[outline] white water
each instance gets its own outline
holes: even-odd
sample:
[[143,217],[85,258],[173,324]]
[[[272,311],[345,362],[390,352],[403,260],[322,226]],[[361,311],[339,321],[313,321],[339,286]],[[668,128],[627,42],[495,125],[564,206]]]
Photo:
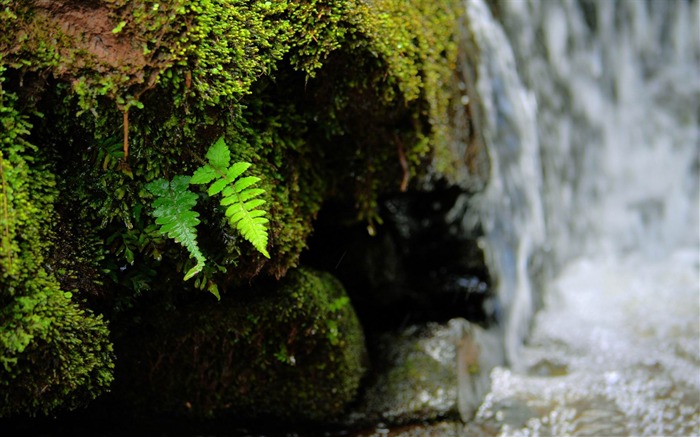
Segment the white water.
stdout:
[[[494,20],[482,0],[466,1],[473,33],[482,52],[478,87],[488,119],[485,136],[492,153],[493,182],[483,203],[489,258],[500,278],[499,291],[504,308],[507,348],[512,368],[498,368],[492,373],[493,387],[475,420],[482,430],[501,435],[700,435],[700,181],[700,8],[698,0],[547,1],[505,0],[498,3],[502,25]],[[543,297],[544,307],[530,324],[536,295]],[[542,287],[531,280],[535,271],[543,272]]]
[[469,21],[479,49],[483,54],[477,74],[480,78],[477,83],[478,92],[485,110],[484,139],[490,151],[492,173],[485,198],[481,200],[482,220],[488,240],[485,250],[491,266],[498,274],[499,299],[501,303],[505,334],[506,354],[512,365],[517,366],[521,343],[525,336],[533,310],[532,295],[527,268],[528,257],[538,245],[544,244],[544,220],[542,214],[541,195],[542,189],[536,119],[536,104],[533,95],[523,87],[515,67],[515,60],[506,36],[499,24],[492,20],[485,4],[480,1],[467,1]]

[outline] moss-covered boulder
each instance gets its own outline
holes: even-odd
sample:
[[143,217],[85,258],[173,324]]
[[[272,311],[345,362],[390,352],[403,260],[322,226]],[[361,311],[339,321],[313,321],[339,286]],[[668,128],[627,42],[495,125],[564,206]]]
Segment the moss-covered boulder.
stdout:
[[144,324],[118,341],[119,363],[114,389],[117,400],[140,414],[161,413],[174,416],[231,416],[249,419],[272,417],[285,423],[328,420],[338,416],[355,397],[366,366],[366,355],[363,331],[341,284],[330,274],[304,269],[289,272],[273,291],[256,291],[217,303],[200,304],[180,313],[175,312],[157,328]]
[[[108,388],[113,369],[106,320],[116,336],[130,330],[130,310],[176,308],[186,320],[223,310],[216,306],[188,308],[200,289],[225,297],[222,308],[245,297],[240,292],[254,279],[276,290],[275,282],[297,266],[322,205],[331,198],[351,207],[339,220],[366,224],[371,232],[381,221],[377,200],[382,194],[415,188],[434,179],[463,182],[480,173],[477,165],[467,178],[463,172],[484,154],[469,118],[478,111],[470,102],[467,64],[458,48],[469,39],[462,31],[462,1],[344,0],[319,1],[181,0],[0,1],[0,113],[2,120],[0,215],[0,330],[1,385],[10,400],[17,393],[57,393],[50,402],[16,402],[16,412],[34,413],[83,404]],[[218,201],[205,189],[197,190],[198,242],[206,265],[190,280],[182,281],[195,263],[187,250],[165,235],[154,220],[154,196],[146,187],[154,181],[190,175],[201,166],[210,145],[223,136],[233,161],[250,162],[250,175],[259,177],[269,224],[267,251],[259,252],[227,221]],[[20,193],[32,193],[33,209],[24,209]],[[279,350],[267,348],[258,357],[267,363]],[[56,350],[64,351],[59,361],[42,361]],[[135,366],[124,355],[116,367]],[[216,355],[219,365],[230,357]],[[19,374],[35,375],[30,383]],[[250,330],[258,314],[251,312]]]
[[67,409],[82,405],[98,396],[112,381],[113,355],[107,327],[103,318],[71,301],[71,292],[63,291],[53,271],[46,268],[49,249],[55,236],[53,229],[56,217],[53,205],[57,194],[55,178],[42,152],[22,138],[33,126],[10,105],[16,102],[16,96],[3,90],[2,73],[4,69],[0,66],[0,313],[0,417],[21,413],[33,414],[51,411],[59,407]]

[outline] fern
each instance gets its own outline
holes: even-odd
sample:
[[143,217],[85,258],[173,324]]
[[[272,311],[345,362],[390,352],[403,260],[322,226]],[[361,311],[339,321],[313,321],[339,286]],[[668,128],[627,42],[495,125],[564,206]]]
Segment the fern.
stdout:
[[[154,209],[152,213],[156,218],[156,223],[160,225],[159,233],[173,239],[186,248],[198,263],[185,274],[184,280],[188,280],[205,268],[206,259],[198,247],[196,226],[200,223],[199,214],[193,209],[197,201],[197,195],[188,189],[189,185],[194,184],[200,185],[209,184],[207,192],[210,197],[219,194],[223,197],[219,203],[226,208],[225,214],[230,224],[265,257],[270,258],[267,248],[268,236],[266,212],[259,208],[266,202],[258,197],[266,191],[253,187],[261,179],[254,176],[240,177],[252,164],[240,161],[229,166],[231,158],[229,149],[222,137],[211,146],[206,155],[207,162],[191,176],[175,176],[171,182],[161,178],[146,184],[146,189],[157,198],[152,205]],[[213,294],[218,297],[218,293],[214,289]]]
[[254,176],[239,177],[252,165],[246,162],[237,162],[230,166],[231,157],[229,149],[222,136],[211,146],[206,155],[208,163],[196,170],[188,183],[193,184],[209,184],[207,192],[210,197],[219,194],[223,197],[219,203],[226,208],[225,214],[231,226],[237,229],[245,239],[251,243],[256,249],[266,257],[270,258],[267,248],[268,238],[266,211],[260,208],[266,201],[258,197],[266,191],[262,189],[253,187],[261,179]]
[[191,177],[183,176],[175,176],[172,181],[158,179],[146,185],[146,189],[154,195],[156,199],[153,204],[154,209],[153,214],[156,218],[156,223],[161,225],[159,232],[185,247],[198,263],[185,274],[184,280],[188,280],[196,274],[200,272],[205,265],[206,259],[198,247],[196,226],[200,223],[199,214],[191,209],[196,205],[197,195],[188,190]]

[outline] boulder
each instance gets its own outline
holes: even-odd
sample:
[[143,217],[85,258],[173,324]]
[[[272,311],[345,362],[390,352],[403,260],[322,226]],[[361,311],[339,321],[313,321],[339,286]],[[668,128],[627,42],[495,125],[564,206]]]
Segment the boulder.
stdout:
[[331,274],[305,269],[297,269],[289,272],[273,292],[257,290],[218,302],[212,302],[189,308],[172,317],[153,332],[134,332],[118,341],[118,360],[115,396],[120,404],[135,407],[136,417],[153,413],[176,417],[224,417],[252,419],[273,418],[288,423],[324,421],[338,416],[355,397],[366,366],[366,352],[363,332],[341,284]]
[[446,418],[470,421],[490,388],[490,372],[496,366],[504,362],[502,341],[496,332],[485,330],[462,319],[453,319],[445,324],[431,323],[409,327],[399,332],[385,334],[378,339],[373,355],[379,358],[363,398],[358,407],[347,418],[352,423],[370,425],[378,422],[393,426]]

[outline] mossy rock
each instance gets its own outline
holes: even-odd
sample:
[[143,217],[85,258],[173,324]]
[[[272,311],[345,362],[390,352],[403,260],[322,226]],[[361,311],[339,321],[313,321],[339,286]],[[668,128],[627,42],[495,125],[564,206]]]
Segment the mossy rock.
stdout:
[[291,271],[273,292],[258,291],[249,295],[191,308],[161,326],[159,331],[133,333],[136,338],[126,336],[117,346],[119,365],[114,390],[120,402],[136,407],[135,415],[159,414],[190,417],[241,417],[247,420],[271,417],[288,423],[329,420],[343,413],[347,404],[355,398],[365,367],[366,352],[363,332],[341,284],[330,274],[304,269]]
[[0,355],[0,418],[23,414],[35,415],[60,410],[72,409],[86,405],[108,387],[112,381],[113,358],[112,347],[104,320],[80,308],[56,288],[18,299],[0,310],[0,322],[5,329],[0,334],[0,344],[2,348]]
[[[24,316],[14,298],[53,299],[52,294],[71,301],[55,308],[67,311],[55,320],[70,320],[74,311],[101,329],[66,347],[80,356],[88,351],[107,351],[109,326],[127,324],[126,311],[142,311],[152,303],[153,314],[176,306],[189,325],[173,324],[173,333],[183,332],[182,340],[195,344],[196,333],[224,332],[217,319],[235,319],[239,337],[260,326],[248,317],[265,314],[267,327],[294,326],[286,311],[265,311],[263,301],[248,314],[236,313],[237,305],[255,305],[256,300],[236,292],[253,280],[274,282],[296,267],[323,203],[334,198],[354,207],[343,220],[367,223],[372,230],[380,221],[377,200],[385,193],[412,187],[436,175],[459,182],[460,169],[471,162],[473,138],[453,118],[467,122],[473,108],[461,104],[459,46],[466,37],[459,32],[462,1],[349,0],[276,2],[241,0],[191,1],[115,0],[53,2],[0,0],[0,108],[3,170],[1,197],[8,206],[1,212],[0,285],[1,332],[11,345],[22,332],[10,321]],[[270,260],[259,254],[227,224],[217,204],[202,193],[197,207],[201,217],[199,240],[208,266],[191,281],[182,281],[191,261],[187,252],[158,233],[152,214],[153,199],[143,187],[155,179],[191,174],[212,142],[223,135],[235,159],[252,163],[251,174],[260,177],[270,219]],[[209,355],[212,367],[245,362],[277,369],[284,357],[282,333],[271,328],[259,341],[266,346],[249,357]],[[336,357],[331,343],[309,355],[330,367],[299,378],[313,381],[311,374],[330,385],[332,368],[339,400],[347,402],[351,378],[327,362],[350,363],[350,358]],[[309,390],[293,393],[299,405],[290,407],[282,396],[255,404],[277,415],[273,400],[306,418],[329,416],[339,408],[326,398],[316,414]],[[110,378],[82,379],[83,367],[67,366],[59,381],[74,381],[88,393],[79,399],[92,399],[107,388]],[[195,290],[220,290],[226,303],[190,310],[186,304]],[[195,399],[181,394],[172,398],[205,416],[226,404],[204,397]],[[233,378],[219,394],[242,412],[249,407],[239,398],[234,405],[233,387],[248,387]],[[319,319],[304,319],[319,332],[334,332],[321,303]],[[113,365],[109,353],[99,353],[95,375],[109,375]],[[29,193],[41,200],[28,210],[13,195]],[[287,372],[301,372],[300,353],[294,353]],[[41,364],[32,358],[21,362],[26,372]],[[62,403],[59,395],[39,410],[48,411]],[[266,392],[263,380],[245,390]],[[311,273],[296,273],[283,283],[288,284]],[[20,346],[30,351],[39,334]],[[13,385],[18,366],[3,381]],[[307,298],[299,295],[299,311],[305,311]],[[161,401],[162,410],[175,410],[175,404]],[[309,290],[308,302],[323,302]],[[203,376],[183,373],[183,382]],[[362,341],[341,337],[351,345]],[[278,368],[277,381],[287,376]],[[34,280],[45,276],[48,286]],[[154,339],[153,351],[163,350]],[[66,396],[66,406],[76,405]],[[212,331],[201,331],[212,322]]]
[[0,205],[0,335],[0,417],[22,414],[35,415],[52,412],[57,409],[72,409],[88,403],[105,390],[112,381],[113,353],[105,320],[72,299],[72,293],[62,290],[47,258],[54,237],[53,226],[55,219],[53,202],[57,194],[54,177],[41,151],[23,139],[32,125],[11,106],[17,101],[16,95],[4,91],[2,76],[4,69],[0,64]]
[[[356,207],[347,219],[380,224],[377,199],[383,194],[413,187],[434,176],[461,181],[460,171],[473,153],[469,126],[455,125],[453,119],[470,124],[460,88],[463,65],[458,49],[467,39],[460,25],[464,5],[456,0],[446,2],[386,0],[368,2],[353,0],[282,2],[224,0],[195,3],[177,0],[167,2],[111,0],[61,3],[0,1],[0,23],[7,30],[0,38],[0,63],[6,87],[20,97],[22,104],[11,103],[24,116],[32,116],[34,127],[23,134],[52,156],[60,194],[55,202],[61,228],[82,228],[90,234],[62,242],[62,257],[77,259],[58,279],[65,285],[76,285],[75,271],[88,272],[108,290],[93,290],[88,280],[78,284],[81,292],[138,298],[154,279],[169,273],[180,277],[190,268],[188,253],[157,234],[151,214],[153,201],[143,186],[156,179],[191,174],[210,145],[223,134],[234,159],[252,163],[251,174],[260,177],[270,218],[269,259],[259,255],[225,222],[213,202],[202,201],[202,249],[209,263],[197,288],[237,286],[262,273],[280,278],[298,263],[320,208],[328,198],[337,198]],[[115,303],[106,302],[106,314]]]

